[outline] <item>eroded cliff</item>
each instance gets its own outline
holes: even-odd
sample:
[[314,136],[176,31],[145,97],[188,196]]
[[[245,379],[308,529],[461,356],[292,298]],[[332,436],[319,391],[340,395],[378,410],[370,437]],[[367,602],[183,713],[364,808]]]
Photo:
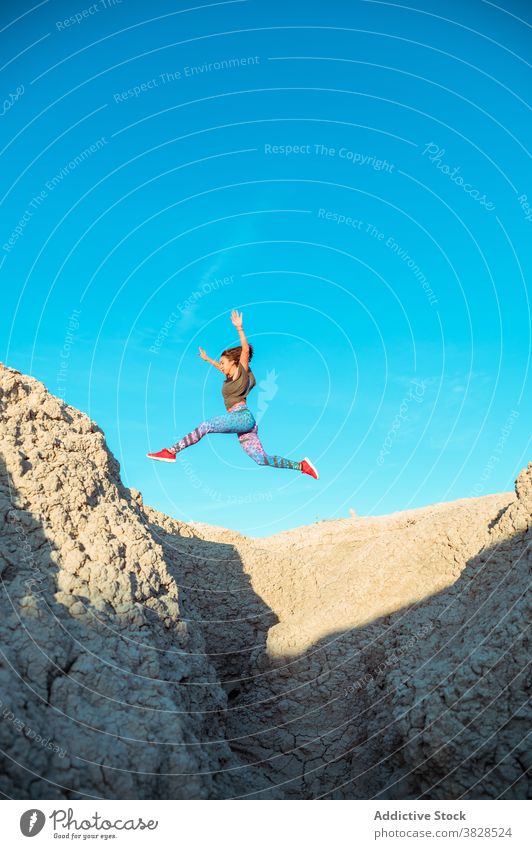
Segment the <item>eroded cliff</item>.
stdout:
[[49,394],[39,381],[0,365],[0,484],[2,628],[0,746],[5,751],[0,791],[15,798],[525,798],[530,757],[525,738],[529,729],[526,628],[531,616],[527,591],[531,567],[532,462],[519,475],[513,492],[443,503],[381,517],[326,521],[259,540],[205,525],[189,526],[145,506],[139,492],[125,488],[102,431],[88,417]]

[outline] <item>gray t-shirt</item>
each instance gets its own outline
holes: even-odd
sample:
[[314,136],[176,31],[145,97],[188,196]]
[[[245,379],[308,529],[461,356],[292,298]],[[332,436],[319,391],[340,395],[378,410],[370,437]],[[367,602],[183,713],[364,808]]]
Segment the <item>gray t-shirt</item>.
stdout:
[[256,381],[252,371],[244,368],[239,362],[236,380],[229,377],[222,383],[222,393],[227,411],[235,404],[240,401],[245,401],[246,397],[254,386],[256,385]]

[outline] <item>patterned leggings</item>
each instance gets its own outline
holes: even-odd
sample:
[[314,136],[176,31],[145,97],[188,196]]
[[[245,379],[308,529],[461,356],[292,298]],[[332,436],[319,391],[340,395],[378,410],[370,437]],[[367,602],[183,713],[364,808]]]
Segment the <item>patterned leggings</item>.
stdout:
[[301,471],[301,461],[292,461],[276,455],[270,455],[265,452],[258,435],[258,426],[253,415],[244,402],[240,402],[225,414],[203,421],[192,431],[172,446],[169,450],[178,452],[196,443],[204,436],[209,433],[236,433],[243,449],[254,461],[260,465],[291,469]]

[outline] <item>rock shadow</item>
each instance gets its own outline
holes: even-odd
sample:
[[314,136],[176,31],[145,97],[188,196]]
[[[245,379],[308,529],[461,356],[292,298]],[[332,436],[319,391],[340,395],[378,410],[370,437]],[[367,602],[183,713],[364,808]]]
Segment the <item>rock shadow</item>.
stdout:
[[296,657],[276,657],[261,677],[250,681],[239,703],[242,710],[229,718],[227,736],[239,734],[239,751],[246,750],[249,763],[260,763],[266,781],[263,793],[249,793],[249,798],[268,798],[269,786],[276,786],[286,798],[379,799],[441,799],[528,798],[531,789],[526,777],[531,765],[526,739],[531,717],[527,704],[530,685],[526,638],[527,598],[530,576],[532,534],[530,530],[487,546],[470,558],[457,581],[449,588],[361,627],[330,633]]
[[205,540],[197,536],[183,537],[170,533],[162,527],[152,522],[150,526],[154,536],[163,548],[167,566],[178,587],[183,609],[188,617],[200,627],[206,643],[206,654],[218,673],[219,680],[227,694],[229,706],[238,700],[249,681],[253,681],[257,670],[266,654],[266,642],[269,629],[279,621],[275,614],[253,589],[250,576],[244,570],[240,555],[233,545]]

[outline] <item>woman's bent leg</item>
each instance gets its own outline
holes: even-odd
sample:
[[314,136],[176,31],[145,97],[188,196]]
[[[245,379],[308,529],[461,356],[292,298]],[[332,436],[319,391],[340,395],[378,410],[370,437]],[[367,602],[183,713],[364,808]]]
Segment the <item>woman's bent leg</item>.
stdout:
[[270,455],[265,452],[258,435],[258,426],[255,424],[253,428],[248,432],[239,434],[238,439],[244,451],[258,464],[262,465],[301,471],[301,461],[294,461],[275,455]]
[[208,433],[242,433],[251,428],[254,423],[254,419],[250,411],[247,409],[240,409],[203,421],[192,431],[175,443],[169,450],[176,453],[198,442],[202,437]]

